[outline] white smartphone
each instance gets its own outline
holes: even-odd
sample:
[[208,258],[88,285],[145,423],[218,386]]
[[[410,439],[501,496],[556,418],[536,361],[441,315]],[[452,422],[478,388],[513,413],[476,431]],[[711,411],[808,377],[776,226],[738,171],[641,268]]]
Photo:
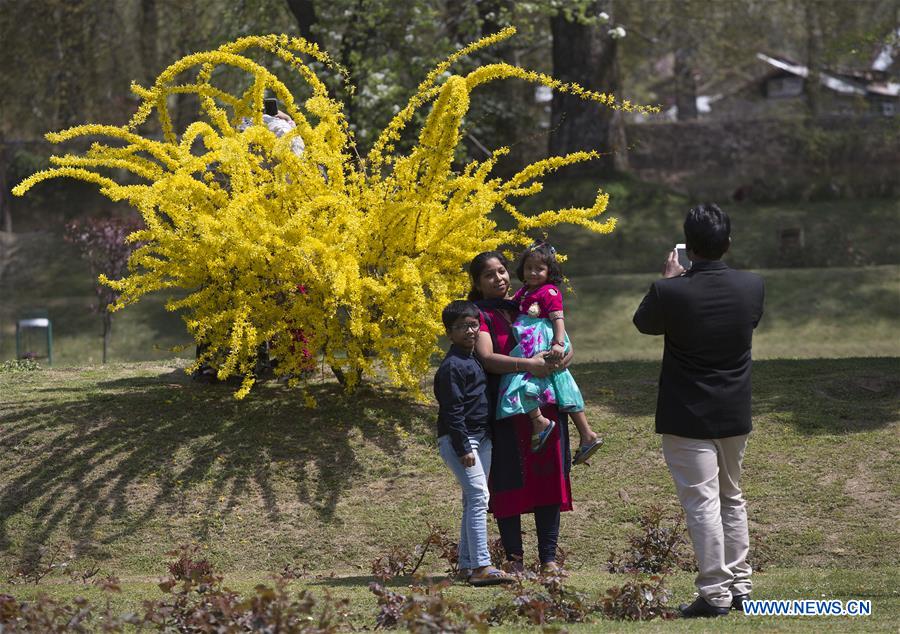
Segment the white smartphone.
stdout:
[[675,244],[675,249],[677,253],[678,262],[685,270],[689,270],[691,268],[692,264],[691,260],[688,258],[687,253],[686,244],[682,243]]

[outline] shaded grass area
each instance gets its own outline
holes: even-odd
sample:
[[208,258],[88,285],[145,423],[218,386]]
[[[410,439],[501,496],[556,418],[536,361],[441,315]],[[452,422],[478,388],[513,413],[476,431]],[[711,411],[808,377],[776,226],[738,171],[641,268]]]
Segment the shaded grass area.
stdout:
[[[413,546],[427,534],[426,522],[456,527],[459,513],[454,484],[433,445],[435,407],[365,388],[349,399],[330,382],[311,386],[321,408],[306,410],[299,392],[269,382],[241,402],[232,399],[232,386],[191,383],[174,362],[0,374],[0,579],[9,575],[42,545],[60,543],[75,556],[73,567],[99,564],[104,571],[127,578],[160,575],[165,551],[182,542],[199,542],[218,569],[238,575],[280,570],[286,563],[346,576],[369,575],[369,562],[395,545]],[[753,539],[770,550],[775,572],[783,568],[867,569],[879,565],[895,573],[899,563],[900,453],[896,444],[900,398],[900,358],[761,361],[755,367],[754,431],[745,464]],[[601,571],[609,551],[621,552],[637,515],[651,503],[660,502],[674,512],[678,506],[653,428],[658,362],[579,363],[573,370],[584,393],[591,422],[608,440],[597,463],[572,474],[576,511],[564,514],[561,535],[573,568],[591,576]],[[530,521],[526,521],[526,549],[535,552]],[[439,572],[443,566],[432,560],[426,567]]]
[[[15,320],[26,312],[35,309],[46,309],[52,321],[54,341],[54,364],[60,366],[99,363],[102,357],[102,318],[96,311],[96,299],[93,276],[87,264],[79,257],[76,249],[63,241],[61,236],[48,233],[16,234],[12,236],[0,233],[0,359],[13,359],[16,353]],[[191,340],[179,315],[164,310],[165,297],[159,293],[145,297],[139,304],[114,314],[109,357],[111,361],[172,359],[174,346],[190,344]],[[24,350],[46,356],[44,330],[26,331]],[[190,357],[194,351],[191,346],[183,354]]]
[[[766,287],[765,313],[754,336],[754,359],[872,356],[900,356],[900,339],[897,334],[900,323],[900,265],[858,268],[800,269],[782,269],[758,271],[765,279]],[[566,294],[567,327],[580,360],[661,359],[663,338],[640,335],[631,322],[633,314],[651,283],[658,278],[658,274],[641,275],[596,275],[570,278],[572,292]]]
[[[53,323],[54,366],[69,366],[102,363],[102,329],[101,316],[93,311],[92,298],[87,294],[75,296],[57,296],[23,301],[20,308],[12,302],[0,310],[2,333],[0,337],[0,359],[16,358],[15,321],[21,313],[35,307],[46,309]],[[114,317],[108,361],[155,360],[169,359],[176,355],[172,349],[177,346],[186,346],[178,355],[186,358],[194,356],[194,345],[180,317],[164,310],[165,298],[159,295],[145,297],[140,304],[118,312]],[[37,354],[46,361],[46,346],[44,330],[27,330],[24,339],[23,351]]]
[[[727,259],[734,267],[748,269],[841,267],[900,263],[900,199],[861,199],[810,203],[794,202],[759,204],[718,201],[731,217],[733,242]],[[611,235],[597,235],[567,224],[547,229],[549,240],[570,257],[563,269],[568,276],[621,273],[658,272],[668,251],[677,243],[684,241],[682,227],[687,210],[699,202],[660,186],[623,177],[606,183],[589,178],[555,180],[548,183],[542,193],[523,202],[523,209],[532,211],[592,205],[598,186],[611,195],[606,216],[615,216],[619,222]],[[781,231],[790,229],[801,230],[801,245],[788,249],[782,248]],[[506,227],[510,221],[504,217],[497,218]]]

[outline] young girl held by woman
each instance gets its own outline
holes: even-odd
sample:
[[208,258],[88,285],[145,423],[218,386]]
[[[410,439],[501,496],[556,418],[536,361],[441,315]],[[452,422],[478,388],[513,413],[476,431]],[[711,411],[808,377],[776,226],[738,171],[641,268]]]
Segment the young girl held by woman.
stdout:
[[[523,252],[518,260],[516,274],[525,285],[512,297],[518,306],[519,314],[512,327],[518,343],[509,356],[529,358],[548,349],[553,357],[561,359],[570,345],[565,328],[562,295],[558,286],[563,279],[554,248],[545,242],[534,244]],[[573,464],[584,464],[603,444],[602,439],[590,427],[584,412],[584,400],[569,370],[560,370],[545,378],[537,378],[527,372],[504,374],[500,387],[496,418],[500,419],[526,412],[532,423],[532,451],[537,452],[542,449],[557,423],[545,417],[539,408],[543,404],[555,404],[559,410],[569,413],[579,433],[580,445],[573,458]]]

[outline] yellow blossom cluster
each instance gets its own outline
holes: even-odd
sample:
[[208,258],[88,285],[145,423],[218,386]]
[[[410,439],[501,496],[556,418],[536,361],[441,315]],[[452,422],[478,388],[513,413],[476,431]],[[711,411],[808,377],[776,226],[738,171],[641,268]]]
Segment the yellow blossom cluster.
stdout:
[[[167,302],[167,309],[182,312],[187,328],[197,342],[208,344],[198,363],[214,361],[221,379],[235,373],[246,377],[236,396],[241,399],[251,389],[258,346],[267,341],[279,374],[298,378],[321,360],[350,378],[382,368],[394,384],[416,391],[442,332],[440,309],[467,291],[465,266],[476,253],[506,245],[528,244],[527,230],[572,222],[602,234],[612,230],[616,220],[597,221],[609,199],[600,191],[592,207],[560,209],[529,216],[517,210],[516,201],[541,190],[541,178],[560,167],[596,157],[596,152],[580,152],[536,162],[507,180],[490,176],[493,165],[507,150],[501,149],[488,159],[455,170],[453,159],[473,89],[486,82],[510,77],[541,83],[614,108],[641,109],[626,102],[511,65],[493,64],[439,82],[455,59],[514,34],[508,29],[467,46],[436,67],[390,123],[365,157],[359,157],[340,102],[334,100],[301,56],[311,57],[338,72],[344,71],[312,43],[282,35],[245,37],[211,51],[189,55],[166,68],[151,87],[131,87],[143,102],[126,126],[84,125],[47,135],[55,143],[83,136],[108,136],[113,143],[96,142],[82,155],[53,156],[54,168],[32,175],[13,190],[18,196],[45,179],[64,176],[95,183],[113,201],[127,201],[139,211],[147,227],[128,237],[144,244],[132,254],[127,278],[102,281],[122,293],[117,310],[156,290],[182,289],[180,296]],[[299,106],[278,76],[244,54],[253,47],[279,57],[309,84],[312,96]],[[201,110],[199,118],[178,135],[167,110],[172,94],[197,94]],[[262,123],[264,92],[275,94],[296,126],[279,138]],[[212,84],[217,66],[245,71],[251,85],[240,95],[230,94]],[[396,143],[417,109],[432,106],[414,147],[405,155],[396,150]],[[156,111],[164,136],[160,141],[142,136],[137,130]],[[518,223],[512,230],[500,231],[489,213],[505,209]],[[301,155],[292,152],[292,141],[300,136],[306,149]],[[113,178],[123,170],[133,175],[122,183]]]

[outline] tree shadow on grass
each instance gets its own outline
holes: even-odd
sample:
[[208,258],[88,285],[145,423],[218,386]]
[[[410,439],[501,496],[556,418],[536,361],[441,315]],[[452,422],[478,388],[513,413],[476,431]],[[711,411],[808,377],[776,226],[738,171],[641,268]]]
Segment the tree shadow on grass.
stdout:
[[[299,391],[269,384],[259,386],[241,403],[232,398],[233,386],[195,384],[179,372],[159,376],[137,377],[90,384],[80,388],[37,382],[27,396],[5,398],[0,415],[0,448],[6,468],[0,490],[0,550],[9,550],[14,540],[23,541],[23,559],[61,533],[73,542],[77,554],[104,556],[101,550],[139,532],[144,525],[157,523],[153,534],[168,534],[175,516],[198,542],[216,538],[217,521],[241,509],[244,498],[255,495],[261,500],[261,523],[275,527],[299,509],[324,523],[337,524],[336,505],[359,481],[377,478],[367,471],[403,461],[405,437],[412,434],[419,445],[432,436],[433,406],[421,406],[390,392],[364,388],[348,398],[333,384],[312,385],[311,392],[321,405],[317,410],[305,408]],[[900,401],[900,360],[892,358],[760,361],[754,370],[754,416],[764,425],[792,425],[803,434],[843,434],[878,430],[895,422]],[[572,369],[590,407],[601,407],[607,416],[643,425],[654,416],[659,362],[582,363]]]
[[[887,357],[869,358],[782,360],[765,360],[753,362],[753,415],[755,420],[766,418],[777,423],[793,425],[799,432],[806,434],[836,434],[862,432],[886,427],[900,419],[900,359]],[[597,405],[619,416],[653,418],[655,414],[660,362],[622,361],[614,362],[579,364],[571,369],[583,392],[588,406]]]
[[883,428],[900,420],[900,358],[877,358],[816,359],[800,360],[769,360],[756,362],[754,366],[754,416],[766,416],[779,423],[792,425],[798,432],[809,435],[824,434],[845,434],[871,431]]
[[[268,520],[274,526],[284,519],[283,506],[300,504],[313,510],[321,522],[338,522],[334,508],[364,469],[356,453],[361,443],[371,444],[395,463],[401,459],[404,435],[423,433],[430,410],[411,401],[363,387],[349,398],[334,384],[311,385],[310,393],[321,405],[316,409],[305,408],[300,391],[263,384],[241,403],[232,398],[233,386],[194,384],[179,371],[170,375],[121,379],[76,389],[66,386],[42,388],[62,395],[53,401],[8,403],[0,422],[5,433],[0,441],[5,451],[20,452],[25,469],[13,469],[0,489],[0,550],[11,547],[8,522],[27,508],[26,519],[31,525],[15,532],[27,535],[23,559],[48,542],[62,525],[80,554],[89,554],[99,544],[112,544],[161,516],[196,514],[201,520],[193,538],[205,541],[215,526],[215,515],[233,512],[243,497],[259,494]],[[145,491],[140,511],[128,507]],[[185,494],[198,488],[207,492],[202,496]],[[97,532],[99,521],[113,525]],[[285,499],[285,487],[293,492]]]

